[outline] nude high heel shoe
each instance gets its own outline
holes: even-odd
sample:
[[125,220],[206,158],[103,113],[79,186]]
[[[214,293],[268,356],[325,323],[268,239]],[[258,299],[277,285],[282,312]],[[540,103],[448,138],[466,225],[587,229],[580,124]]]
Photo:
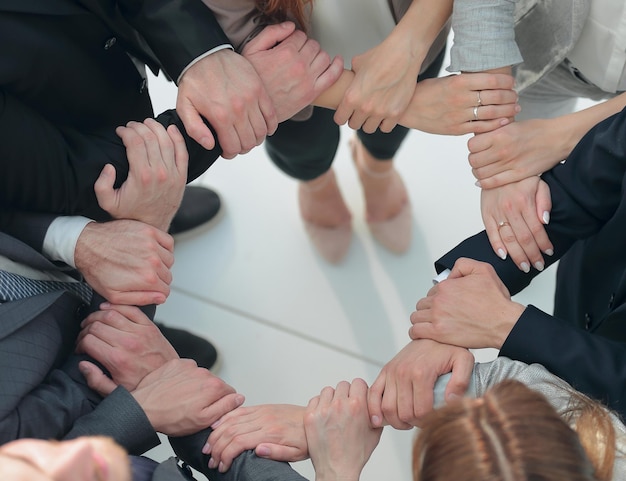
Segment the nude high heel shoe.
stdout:
[[[378,221],[371,220],[368,213],[367,223],[373,238],[386,249],[395,254],[403,254],[409,249],[412,237],[412,209],[407,196],[405,201],[400,209],[394,216],[384,220]],[[386,189],[401,189],[406,191],[402,178],[393,166],[386,171],[375,171],[367,167],[362,159],[360,161],[358,149],[365,149],[357,138],[352,138],[350,143],[353,159],[356,165],[362,182],[378,184],[379,194],[383,196]],[[366,210],[367,208],[367,191],[365,191],[366,199]]]
[[348,212],[348,218],[335,225],[325,225],[310,220],[314,215],[311,210],[325,202],[331,205],[339,202],[347,212],[347,209],[340,194],[333,170],[324,174],[324,178],[319,178],[309,182],[301,182],[298,191],[300,210],[305,230],[317,252],[328,262],[332,264],[339,264],[346,256],[349,250],[352,238],[351,217]]

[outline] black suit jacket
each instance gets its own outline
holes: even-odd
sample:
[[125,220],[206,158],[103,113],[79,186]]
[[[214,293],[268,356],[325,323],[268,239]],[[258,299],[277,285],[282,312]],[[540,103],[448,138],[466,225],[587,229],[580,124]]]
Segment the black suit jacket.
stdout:
[[[5,0],[0,5],[0,160],[0,209],[88,215],[101,221],[109,217],[98,207],[92,185],[105,163],[112,163],[118,171],[118,185],[127,176],[126,150],[113,130],[131,120],[141,121],[154,115],[145,81],[128,54],[147,63],[155,70],[162,67],[172,78],[177,78],[183,68],[198,55],[214,47],[228,42],[209,9],[197,0],[126,0],[122,1],[92,0]],[[189,181],[209,167],[222,151],[218,148],[208,152],[186,136],[190,157]],[[164,126],[173,123],[186,135],[180,120],[172,110],[157,118]]]
[[[527,307],[503,345],[499,354],[528,363],[539,362],[581,391],[599,399],[626,416],[626,195],[626,110],[603,121],[586,134],[565,162],[542,176],[550,187],[553,205],[550,224],[545,227],[555,248],[555,256],[545,258],[549,265],[559,260],[554,317],[532,306]],[[452,267],[458,257],[468,257],[488,262],[494,266],[501,279],[513,294],[526,287],[539,272],[534,270],[527,275],[520,271],[510,259],[502,261],[493,252],[484,231],[463,242],[436,262],[437,271]]]

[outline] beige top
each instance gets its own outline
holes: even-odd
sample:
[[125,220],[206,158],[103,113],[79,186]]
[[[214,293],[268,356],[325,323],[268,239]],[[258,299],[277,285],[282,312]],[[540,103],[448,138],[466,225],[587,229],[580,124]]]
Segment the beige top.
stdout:
[[[383,41],[406,12],[412,0],[315,0],[310,15],[309,35],[320,43],[323,49],[333,56],[339,54],[343,56],[346,68],[350,68],[353,57],[374,47]],[[213,11],[217,20],[237,51],[241,51],[242,47],[263,28],[260,17],[253,0],[202,0]],[[434,43],[421,69],[426,68],[446,44],[447,28]]]

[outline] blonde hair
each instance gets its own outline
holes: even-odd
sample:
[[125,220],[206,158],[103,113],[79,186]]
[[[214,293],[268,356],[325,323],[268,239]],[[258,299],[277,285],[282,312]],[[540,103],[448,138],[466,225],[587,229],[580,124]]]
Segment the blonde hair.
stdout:
[[[585,396],[576,394],[564,418],[550,405],[543,395],[514,380],[506,380],[488,390],[482,398],[467,398],[434,411],[427,418],[415,441],[413,451],[413,481],[465,480],[498,481],[526,481],[538,479],[545,481],[607,481],[611,479],[615,452],[615,432],[607,410]],[[567,421],[575,421],[576,430],[570,428]]]
[[306,6],[314,0],[255,0],[256,8],[261,12],[267,23],[276,23],[291,19],[295,21],[300,29],[306,31],[306,27],[308,23],[306,16]]

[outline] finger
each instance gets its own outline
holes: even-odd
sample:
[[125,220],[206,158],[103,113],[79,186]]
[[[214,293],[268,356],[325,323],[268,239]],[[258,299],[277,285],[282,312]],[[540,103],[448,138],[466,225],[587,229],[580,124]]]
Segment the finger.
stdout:
[[541,180],[538,187],[536,196],[535,201],[537,209],[537,213],[538,217],[544,225],[549,224],[550,218],[550,214],[552,207],[551,197],[550,190],[548,184]]
[[255,449],[259,443],[263,440],[263,433],[258,429],[253,432],[245,432],[241,434],[229,434],[222,437],[213,444],[211,452],[211,459],[209,463],[209,467],[215,467],[222,466],[225,470],[229,469],[232,463],[233,459],[246,450]]
[[385,133],[389,133],[390,132],[396,127],[397,123],[397,119],[388,118],[384,118],[379,127],[380,130]]
[[241,393],[234,393],[228,394],[204,408],[201,413],[201,418],[206,426],[209,426],[226,414],[231,411],[242,405],[245,399]]
[[461,134],[466,134],[471,133],[478,134],[487,133],[498,129],[510,123],[514,120],[513,117],[504,117],[500,118],[496,118],[489,120],[473,121],[462,125],[466,128],[463,128]]
[[454,401],[464,396],[468,388],[473,371],[474,363],[473,355],[468,351],[467,351],[469,355],[460,361],[455,361],[453,366],[452,373],[445,390],[444,399],[448,402]]
[[334,399],[341,398],[347,398],[349,394],[350,387],[350,383],[346,381],[342,381],[337,384],[333,397]]
[[[158,243],[167,253],[171,255],[172,263],[167,266],[170,267],[173,265],[173,255],[174,241],[173,237],[165,232],[161,231],[157,229],[151,230],[155,236],[155,239]],[[169,258],[164,253],[161,257],[164,261]],[[168,264],[166,261],[166,265]]]
[[95,365],[87,361],[81,361],[79,364],[79,369],[85,378],[89,387],[100,394],[101,396],[106,397],[117,388],[117,385],[109,378]]
[[476,155],[482,152],[488,151],[492,148],[494,141],[494,134],[486,133],[480,135],[476,135],[470,138],[467,143],[467,146],[470,153],[469,157],[471,167],[478,168],[493,162],[493,158],[483,160],[483,156]]
[[231,159],[240,154],[243,150],[241,139],[235,125],[227,125],[225,126],[215,127],[222,151],[222,157],[226,159]]
[[319,403],[318,407],[321,408],[330,405],[335,394],[335,389],[329,386],[325,386],[320,393],[319,398]]
[[349,390],[348,397],[366,401],[367,397],[368,390],[368,386],[366,382],[361,378],[355,378],[350,385]]
[[[470,105],[497,106],[511,105],[518,106],[518,95],[516,91],[512,89],[497,89],[483,89],[469,92],[470,101],[469,101]],[[478,101],[478,97],[480,94],[480,104]]]
[[159,165],[161,156],[157,136],[145,124],[140,122],[131,121],[127,123],[127,128],[135,134],[129,137],[127,149],[128,151],[129,169],[140,172],[155,167]]
[[499,228],[499,233],[508,253],[519,269],[526,273],[530,272],[530,261],[524,250],[518,241],[518,236],[532,236],[524,221],[520,218],[515,220],[511,220],[509,225],[504,225]]
[[508,252],[506,247],[500,236],[499,228],[498,223],[493,218],[489,218],[485,223],[486,232],[490,243],[495,254],[503,260],[507,258]]
[[434,390],[435,380],[427,385],[421,385],[417,384],[413,380],[413,390],[412,388],[413,398],[412,402],[413,407],[411,427],[418,426],[424,417],[433,410],[434,404]]
[[242,54],[247,55],[271,49],[289,37],[294,32],[296,25],[292,22],[288,21],[277,24],[265,26],[260,33],[249,42],[248,42],[243,50]]
[[142,311],[138,307],[130,305],[124,305],[108,303],[102,303],[99,308],[105,311],[110,311],[117,314],[113,320],[113,315],[110,324],[108,321],[108,317],[105,316],[105,320],[103,322],[120,329],[127,330],[132,329],[134,323],[141,326],[150,326],[154,325],[153,321]]
[[373,117],[368,117],[363,124],[362,129],[365,132],[371,134],[375,132],[379,127],[381,124],[383,120],[383,118],[379,117],[371,116]]
[[117,194],[114,188],[116,177],[116,170],[112,164],[106,164],[102,170],[98,178],[94,184],[94,190],[99,206],[107,212],[117,206]]
[[299,30],[295,30],[289,37],[282,42],[281,46],[292,48],[294,48],[299,51],[306,46],[308,39],[307,35],[303,31]]
[[353,106],[349,105],[344,95],[341,101],[337,108],[333,117],[334,120],[337,125],[345,125],[349,120],[354,113]]
[[[329,54],[325,51],[320,49],[310,63],[310,71],[312,76],[318,77],[324,73],[331,65],[331,59]],[[343,63],[341,66],[343,71]]]
[[509,170],[505,170],[490,176],[487,175],[487,170],[494,170],[489,168],[490,166],[484,167],[483,173],[479,173],[476,171],[472,170],[472,172],[477,179],[480,179],[478,183],[481,188],[490,189],[500,187],[512,183],[520,181],[527,178],[527,174],[522,171],[518,171],[510,169]]
[[370,418],[370,422],[373,427],[383,427],[383,422],[382,399],[383,398],[386,376],[385,372],[381,372],[373,383],[368,392],[368,410]]
[[186,181],[187,176],[189,155],[187,149],[184,137],[178,128],[175,124],[172,124],[168,127],[167,132],[171,139],[174,145],[175,165],[177,174]]
[[[143,124],[149,129],[151,136],[144,137],[147,145],[147,150],[153,166],[158,165],[162,165],[165,169],[166,174],[171,175],[171,173],[176,172],[176,163],[174,143],[165,127],[155,120],[151,118],[146,118]],[[163,179],[158,180],[165,180],[167,176]],[[152,135],[156,141],[153,140]]]
[[306,40],[299,50],[302,59],[307,65],[311,65],[314,61],[316,57],[320,52],[321,48],[319,43],[313,39],[307,38]]
[[519,112],[519,105],[515,103],[508,103],[510,104],[496,105],[487,105],[481,104],[479,110],[479,120],[489,120],[507,118],[514,118]]
[[164,283],[159,285],[163,288],[154,290],[116,291],[112,292],[109,296],[109,300],[118,304],[123,304],[141,306],[155,304],[159,305],[164,303],[169,295],[170,291],[169,286]]
[[314,87],[315,98],[319,96],[334,84],[340,77],[344,70],[344,65],[342,57],[338,56],[333,59],[333,60],[328,68],[315,80]]
[[[215,147],[215,139],[210,129],[204,123],[198,111],[189,99],[179,96],[177,99],[176,110],[183,123],[187,134],[207,150],[213,150]],[[230,144],[226,144],[230,147]]]
[[506,74],[494,74],[477,72],[479,73],[467,73],[461,74],[466,82],[469,89],[477,91],[481,91],[481,99],[482,97],[482,90],[496,90],[500,89],[505,90],[510,90],[514,88],[515,80],[513,76]]
[[302,460],[307,453],[303,453],[301,449],[295,447],[269,443],[262,443],[257,446],[255,450],[255,454],[260,457],[277,461],[292,462]]
[[348,122],[348,125],[354,130],[360,129],[363,125],[367,118],[366,114],[357,109],[355,109]]
[[412,426],[404,420],[413,419],[413,401],[412,382],[405,386],[399,385],[400,381],[397,379],[392,383],[388,383],[385,389],[385,394],[383,400],[383,412],[387,421],[396,429],[410,429]]

